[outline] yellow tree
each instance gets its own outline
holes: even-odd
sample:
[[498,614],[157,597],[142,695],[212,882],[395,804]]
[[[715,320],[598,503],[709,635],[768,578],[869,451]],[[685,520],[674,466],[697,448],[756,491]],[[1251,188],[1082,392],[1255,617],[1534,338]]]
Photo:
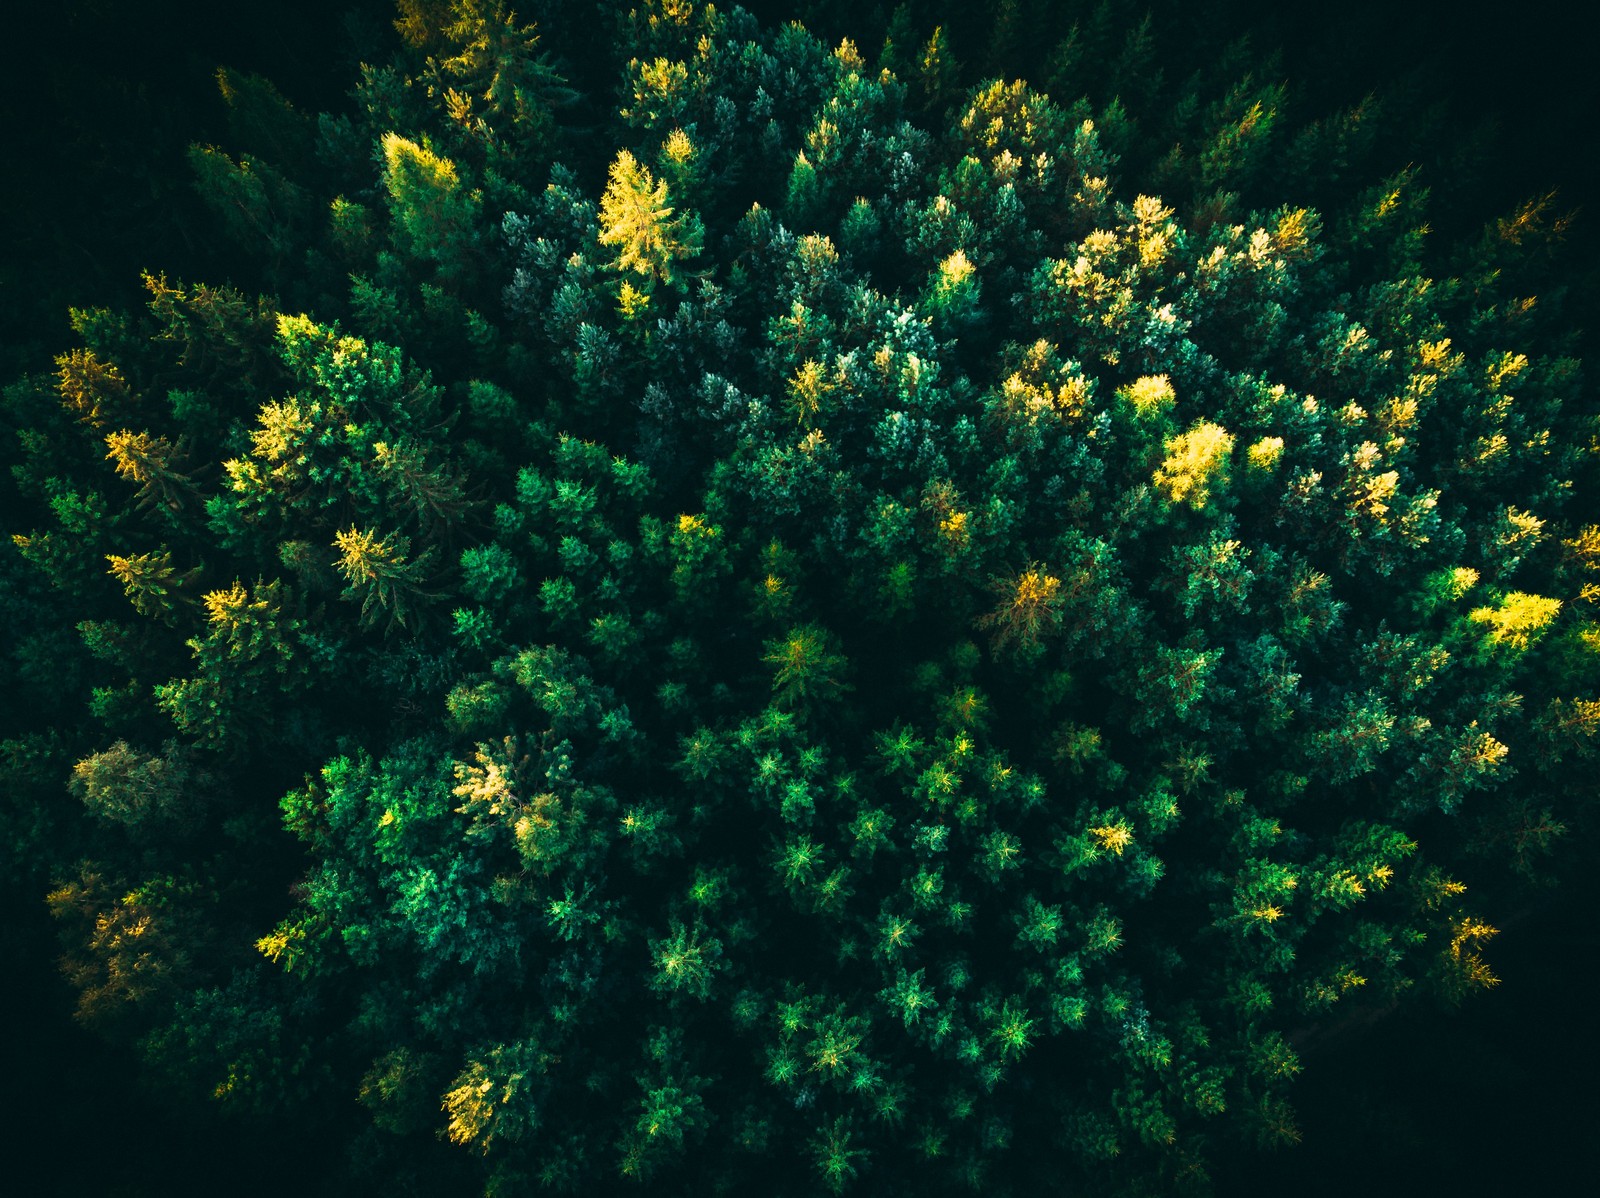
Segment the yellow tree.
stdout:
[[1187,432],[1166,441],[1167,457],[1156,471],[1153,480],[1158,490],[1173,504],[1186,504],[1196,509],[1204,508],[1210,497],[1212,484],[1227,480],[1229,459],[1234,445],[1234,437],[1220,426],[1208,421],[1199,421]]
[[1037,648],[1044,636],[1060,626],[1063,600],[1060,579],[1052,575],[1040,563],[1033,563],[1014,579],[998,578],[992,588],[1000,598],[999,605],[978,620],[980,625],[991,629],[996,650],[1010,648],[1025,653]]
[[617,250],[615,269],[640,275],[648,281],[671,285],[676,279],[675,264],[695,257],[700,252],[703,233],[699,220],[691,215],[674,216],[665,180],[656,182],[649,170],[624,149],[610,167],[609,181],[601,203],[599,241]]
[[1562,605],[1560,600],[1518,591],[1506,594],[1497,606],[1478,607],[1469,613],[1469,620],[1487,627],[1487,643],[1494,646],[1506,646],[1519,651],[1527,649],[1555,619]]

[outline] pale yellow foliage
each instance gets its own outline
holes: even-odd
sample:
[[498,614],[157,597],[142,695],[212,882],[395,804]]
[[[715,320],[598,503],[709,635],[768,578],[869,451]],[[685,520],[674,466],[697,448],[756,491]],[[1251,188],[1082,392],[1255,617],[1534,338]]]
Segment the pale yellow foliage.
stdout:
[[939,482],[930,486],[922,501],[923,510],[933,517],[939,534],[940,548],[952,556],[963,552],[971,545],[972,525],[968,511],[962,507],[959,492],[947,482]]
[[1311,246],[1321,229],[1321,222],[1316,213],[1308,209],[1301,208],[1285,211],[1280,215],[1272,232],[1272,239],[1278,252],[1291,260],[1307,257]]
[[680,514],[677,523],[677,532],[686,539],[707,540],[714,538],[717,532],[716,527],[708,524],[699,514]]
[[1168,375],[1144,376],[1121,388],[1118,393],[1132,405],[1141,416],[1155,415],[1169,410],[1175,402],[1175,393]]
[[1112,823],[1091,827],[1089,833],[1101,849],[1119,856],[1132,844],[1134,839],[1132,831],[1123,820]]
[[1531,512],[1509,507],[1505,510],[1507,527],[1500,535],[1499,542],[1503,546],[1524,551],[1530,549],[1542,539],[1542,532],[1545,521]]
[[[505,1093],[497,1095],[495,1082],[481,1071],[482,1067],[475,1064],[459,1080],[459,1084],[445,1093],[443,1106],[449,1117],[446,1134],[453,1143],[464,1145],[474,1142],[492,1125],[496,1106],[509,1101],[511,1094],[509,1086]],[[483,1149],[487,1151],[489,1137],[484,1137]]]
[[1089,385],[1082,375],[1056,360],[1056,347],[1046,340],[1039,340],[1028,348],[1020,368],[1002,382],[999,408],[1008,418],[1024,421],[1031,425],[1048,416],[1065,419],[1075,418],[1082,415],[1089,397]]
[[812,233],[799,238],[795,248],[796,259],[806,273],[814,275],[823,274],[839,264],[839,253],[830,238],[825,235]]
[[1389,511],[1389,501],[1398,489],[1399,471],[1378,472],[1376,468],[1381,462],[1381,450],[1373,441],[1364,441],[1350,458],[1352,467],[1347,486],[1355,509],[1381,521]]
[[645,64],[635,60],[628,65],[632,79],[633,106],[620,114],[626,119],[650,122],[660,119],[662,112],[671,107],[688,87],[688,69],[685,63],[659,57]]
[[451,793],[464,801],[456,812],[477,817],[504,821],[512,818],[522,805],[517,795],[517,770],[527,761],[520,754],[515,738],[509,736],[499,745],[478,744],[472,763],[454,762],[453,773],[456,783]]
[[386,183],[392,195],[398,198],[401,185],[395,176],[407,166],[433,184],[443,189],[452,189],[458,184],[458,175],[454,163],[435,154],[430,150],[391,131],[383,135],[381,142],[387,167]]
[[1274,469],[1281,457],[1285,443],[1282,437],[1264,437],[1249,446],[1247,452],[1248,462],[1251,468],[1263,471],[1270,471]]
[[1142,194],[1134,202],[1132,209],[1135,225],[1130,231],[1137,240],[1140,265],[1146,268],[1155,268],[1165,261],[1171,249],[1176,227],[1172,220],[1175,211],[1163,205],[1160,199]]
[[685,235],[681,219],[674,219],[666,181],[656,182],[649,170],[625,150],[620,152],[610,168],[608,184],[601,201],[599,243],[617,249],[615,269],[670,283],[674,277],[674,263],[694,256],[700,250],[696,239]]
[[962,249],[958,248],[940,262],[933,286],[933,293],[937,300],[947,301],[975,279],[976,268]]
[[1014,579],[997,579],[993,587],[1001,599],[999,605],[979,620],[980,626],[993,628],[996,646],[1017,645],[1026,648],[1036,646],[1045,634],[1056,626],[1060,618],[1060,579],[1052,575],[1040,564],[1034,563]]
[[826,378],[822,365],[816,359],[808,359],[796,371],[789,383],[790,399],[797,412],[797,418],[802,424],[818,414],[825,394]]
[[1414,425],[1418,416],[1419,406],[1417,401],[1414,397],[1398,398],[1390,399],[1379,414],[1380,423],[1387,431],[1398,431],[1408,429]]
[[635,321],[644,317],[648,312],[650,297],[648,293],[637,288],[629,280],[624,280],[619,289],[617,306],[619,314],[625,321]]
[[1588,525],[1581,529],[1575,537],[1563,540],[1562,544],[1570,556],[1581,563],[1586,568],[1592,570],[1600,569],[1600,525]]
[[334,543],[342,555],[338,567],[352,583],[364,583],[376,581],[381,577],[385,567],[397,563],[402,558],[388,537],[381,537],[375,530],[352,528],[336,532]]
[[265,615],[271,611],[271,605],[265,601],[250,602],[249,595],[242,583],[235,580],[227,590],[214,590],[205,594],[203,600],[209,622],[231,629],[249,620],[250,614]]
[[251,431],[253,455],[270,463],[292,463],[297,456],[303,440],[311,434],[315,427],[314,413],[302,407],[298,399],[290,398],[282,401],[270,401],[262,406],[258,414],[259,427]]
[[1503,644],[1519,650],[1528,649],[1535,637],[1554,621],[1562,605],[1560,600],[1522,592],[1511,592],[1502,599],[1498,607],[1480,607],[1469,613],[1469,618],[1475,622],[1487,626],[1489,643],[1499,645]]
[[1418,344],[1419,364],[1425,370],[1445,374],[1453,374],[1464,362],[1464,355],[1451,353],[1452,343],[1448,337],[1435,342],[1422,342]]
[[154,437],[147,432],[135,432],[125,429],[108,434],[105,438],[108,448],[107,458],[113,461],[118,476],[140,484],[148,483],[159,476],[158,472],[173,449],[163,438]]
[[76,349],[54,359],[57,367],[57,390],[65,406],[84,422],[98,427],[108,413],[106,409],[122,406],[130,395],[128,384],[116,365],[99,359],[92,350]]
[[684,165],[692,161],[697,153],[696,148],[687,133],[682,128],[675,128],[668,134],[663,146],[663,153],[667,160],[679,165]]
[[1218,424],[1200,420],[1188,432],[1167,440],[1167,458],[1155,472],[1153,480],[1156,487],[1172,504],[1185,503],[1196,509],[1204,508],[1210,497],[1210,487],[1213,482],[1226,477],[1228,460],[1234,446],[1234,437]]
[[1507,382],[1514,381],[1529,364],[1529,360],[1525,354],[1506,352],[1486,369],[1486,382],[1491,392],[1499,392]]
[[1464,916],[1453,925],[1448,955],[1459,972],[1458,976],[1463,989],[1479,988],[1486,989],[1499,985],[1499,980],[1477,950],[1484,944],[1499,933],[1497,928],[1471,916]]

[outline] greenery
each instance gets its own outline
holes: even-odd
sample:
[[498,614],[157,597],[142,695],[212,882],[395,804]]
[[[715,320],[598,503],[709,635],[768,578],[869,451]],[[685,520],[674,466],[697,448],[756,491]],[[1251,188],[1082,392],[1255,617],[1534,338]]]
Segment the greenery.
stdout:
[[225,269],[203,281],[148,271],[143,305],[73,308],[74,343],[7,387],[0,595],[10,636],[0,765],[9,872],[48,897],[79,1022],[137,1061],[156,1093],[325,1143],[340,1188],[407,1193],[1130,1193],[1204,1192],[1218,1163],[1298,1141],[1294,1086],[1305,1047],[1397,1006],[1461,1003],[1495,984],[1494,927],[1593,853],[1600,531],[1594,523],[1596,404],[1580,367],[1582,302],[1565,306],[1571,215],[1543,191],[1494,216],[1409,162],[1426,95],[1322,109],[1258,48],[1189,12],[1035,2],[753,12],[695,4],[402,0],[392,30],[373,31],[348,103],[308,116],[261,75],[218,72],[226,128],[186,157]]

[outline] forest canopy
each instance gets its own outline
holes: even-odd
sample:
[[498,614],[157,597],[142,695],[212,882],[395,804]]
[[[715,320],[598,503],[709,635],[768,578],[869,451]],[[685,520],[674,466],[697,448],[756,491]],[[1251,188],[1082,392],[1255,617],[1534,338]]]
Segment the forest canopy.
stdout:
[[188,150],[192,184],[234,257],[219,277],[179,279],[151,263],[142,307],[73,309],[74,344],[6,388],[0,592],[10,633],[0,762],[12,873],[41,880],[83,1026],[132,1052],[170,1100],[333,1130],[348,1188],[401,1193],[1202,1193],[1217,1159],[1293,1144],[1302,1047],[1343,1022],[1402,1003],[1459,1002],[1494,984],[1494,923],[1592,847],[1600,587],[1595,408],[1560,273],[1570,214],[1543,192],[1449,240],[1473,192],[1449,193],[1408,159],[1403,103],[1319,110],[1252,47],[1107,4],[990,3],[985,43],[936,3],[901,3],[841,41],[731,4],[401,0],[391,34],[335,112],[304,113],[264,76],[218,71],[227,138]]

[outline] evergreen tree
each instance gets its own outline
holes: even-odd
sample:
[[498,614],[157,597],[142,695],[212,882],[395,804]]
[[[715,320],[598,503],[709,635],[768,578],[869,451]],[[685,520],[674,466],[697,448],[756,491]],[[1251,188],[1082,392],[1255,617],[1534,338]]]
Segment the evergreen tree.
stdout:
[[608,184],[601,202],[599,243],[616,249],[615,269],[640,275],[649,283],[673,284],[678,278],[676,263],[694,258],[700,252],[702,235],[698,222],[691,214],[674,218],[666,181],[656,182],[647,168],[624,149],[611,164]]

